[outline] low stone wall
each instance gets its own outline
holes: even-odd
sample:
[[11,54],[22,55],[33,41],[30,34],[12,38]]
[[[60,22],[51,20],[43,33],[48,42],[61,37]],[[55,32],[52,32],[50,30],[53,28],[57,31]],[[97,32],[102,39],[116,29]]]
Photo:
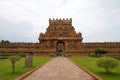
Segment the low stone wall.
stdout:
[[[29,53],[33,53],[35,55],[45,56],[44,55],[46,56],[47,55],[48,57],[49,53],[53,53],[56,54],[56,49],[53,50],[55,51],[52,51],[48,49],[42,49],[42,46],[38,43],[0,43],[0,53],[10,52],[11,53],[22,53],[20,54],[24,53],[22,54]],[[82,47],[81,50],[73,50],[65,51],[66,54],[70,53],[71,54],[77,56],[85,56],[90,55],[87,53],[93,53],[95,49],[99,48],[105,50],[107,50],[109,54],[110,53],[114,53],[112,54],[119,53],[120,53],[120,42],[102,42],[96,43],[98,42],[92,42],[94,43],[88,42],[90,43],[82,43]]]

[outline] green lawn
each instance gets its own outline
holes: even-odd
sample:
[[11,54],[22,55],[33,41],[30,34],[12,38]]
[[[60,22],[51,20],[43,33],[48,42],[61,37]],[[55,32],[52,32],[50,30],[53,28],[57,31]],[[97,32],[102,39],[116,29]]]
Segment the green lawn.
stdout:
[[70,59],[74,62],[80,65],[88,70],[93,73],[100,77],[104,80],[120,80],[120,60],[119,63],[119,67],[116,68],[112,70],[112,74],[107,75],[106,73],[105,75],[105,70],[102,68],[100,68],[96,66],[96,61],[100,58],[83,57],[71,57]]
[[7,59],[0,59],[0,80],[13,80],[17,77],[26,72],[31,70],[36,67],[43,64],[52,58],[50,57],[33,57],[33,67],[25,67],[25,59],[23,58],[16,62],[16,72],[14,73],[11,72],[11,64],[9,60]]

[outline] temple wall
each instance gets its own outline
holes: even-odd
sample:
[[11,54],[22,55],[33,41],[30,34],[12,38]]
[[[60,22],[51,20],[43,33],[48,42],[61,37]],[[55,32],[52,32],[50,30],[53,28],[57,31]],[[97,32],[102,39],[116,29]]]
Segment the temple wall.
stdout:
[[8,52],[15,53],[34,53],[36,55],[42,55],[52,53],[56,54],[57,51],[62,50],[65,54],[69,53],[79,55],[88,55],[90,53],[94,52],[94,50],[98,48],[106,50],[110,53],[120,53],[120,42],[90,42],[82,43],[83,37],[82,38],[82,34],[81,32],[77,33],[76,32],[74,28],[74,26],[72,26],[72,18],[68,19],[64,19],[65,18],[61,19],[49,19],[49,24],[47,28],[46,27],[46,32],[44,33],[40,33],[39,36],[38,41],[39,39],[39,43],[28,43],[22,42],[6,43],[0,43],[0,53]]
[[[55,49],[51,49],[43,48],[41,44],[39,43],[0,43],[0,53],[3,53],[7,51],[13,53],[34,53],[35,55],[39,55],[43,54],[41,55],[52,53],[56,53],[56,49],[54,48]],[[86,53],[90,53],[94,52],[94,50],[98,48],[106,50],[110,53],[120,53],[120,42],[101,42],[97,43],[97,42],[92,43],[88,42],[90,43],[82,43],[82,48],[78,50],[74,50],[74,48],[72,51],[72,48],[68,49],[67,48],[65,52],[68,53],[72,53],[73,55],[75,54],[79,55],[80,54],[84,55],[82,54]],[[67,47],[66,45],[65,47]]]
[[82,48],[88,52],[89,53],[93,53],[95,49],[101,48],[99,49],[107,50],[109,54],[110,53],[120,53],[120,42],[94,42],[92,43],[82,43]]

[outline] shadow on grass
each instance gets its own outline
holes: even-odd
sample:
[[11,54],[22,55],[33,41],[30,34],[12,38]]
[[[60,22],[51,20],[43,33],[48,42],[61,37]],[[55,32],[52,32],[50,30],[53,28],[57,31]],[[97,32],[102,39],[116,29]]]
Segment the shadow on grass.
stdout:
[[120,75],[120,74],[115,72],[111,72],[110,74],[106,74],[105,72],[95,72],[99,75],[110,77],[119,77]]
[[102,78],[102,80],[120,80],[120,74],[116,72],[112,72],[111,74],[107,74],[104,72],[95,72],[98,76]]

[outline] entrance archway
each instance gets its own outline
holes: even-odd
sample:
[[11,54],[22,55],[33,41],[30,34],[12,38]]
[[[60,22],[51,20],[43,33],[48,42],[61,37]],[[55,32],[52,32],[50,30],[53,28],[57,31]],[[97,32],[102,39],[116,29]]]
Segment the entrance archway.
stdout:
[[59,40],[56,45],[56,55],[59,56],[65,56],[65,52],[64,54],[65,48],[65,42],[64,44],[63,40]]

